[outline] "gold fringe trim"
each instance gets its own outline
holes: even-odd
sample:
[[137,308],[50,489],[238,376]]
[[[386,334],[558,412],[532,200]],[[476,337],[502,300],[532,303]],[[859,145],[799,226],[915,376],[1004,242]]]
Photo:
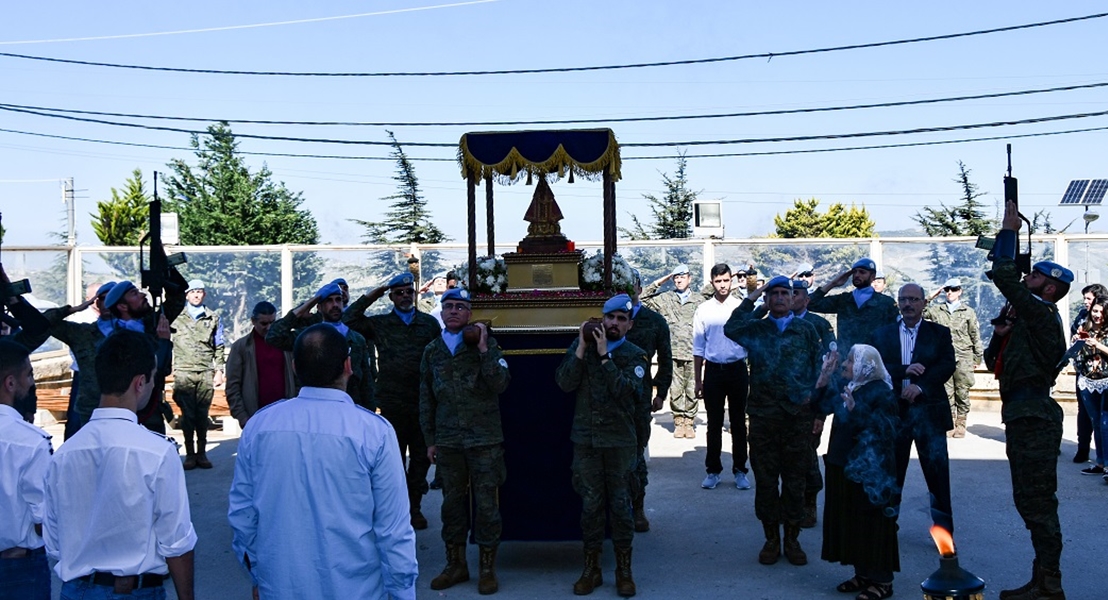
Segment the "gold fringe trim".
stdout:
[[479,178],[492,177],[502,184],[516,183],[525,176],[529,178],[534,174],[546,175],[556,181],[569,174],[571,183],[574,177],[580,177],[592,181],[602,179],[604,170],[609,170],[613,181],[619,181],[621,177],[621,161],[618,143],[613,132],[608,130],[609,144],[603,155],[593,162],[581,163],[570,156],[561,144],[548,158],[540,162],[527,161],[514,146],[503,160],[495,164],[486,164],[479,161],[468,150],[468,134],[462,136],[459,144],[458,157],[463,179],[467,177],[468,173],[476,173]]

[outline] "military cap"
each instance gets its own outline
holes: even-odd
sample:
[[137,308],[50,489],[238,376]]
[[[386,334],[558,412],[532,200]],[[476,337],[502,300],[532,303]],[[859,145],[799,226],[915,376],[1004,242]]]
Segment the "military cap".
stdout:
[[340,277],[335,279],[330,283],[332,283],[341,286],[349,287],[345,279]]
[[95,294],[95,297],[106,296],[116,284],[114,281],[110,281],[103,284],[98,288]]
[[791,280],[792,287],[794,290],[801,289],[808,289],[809,285],[807,281],[802,279]]
[[1071,270],[1052,261],[1041,261],[1033,265],[1032,269],[1042,274],[1057,280],[1063,283],[1069,284],[1073,282],[1074,278],[1074,274]]
[[619,294],[606,301],[603,307],[603,313],[606,314],[616,311],[630,312],[632,309],[632,304],[630,296],[627,294]]
[[765,291],[768,291],[773,288],[782,287],[791,290],[793,289],[793,282],[789,277],[782,275],[774,277],[768,281],[765,287]]
[[962,288],[962,283],[960,279],[961,278],[954,277],[947,279],[942,288]]
[[440,298],[440,304],[444,303],[451,300],[462,301],[469,303],[470,301],[470,296],[467,290],[460,288],[452,288],[445,291]]
[[886,275],[885,275],[884,271],[877,271],[875,275],[875,279],[886,279]]
[[864,257],[859,259],[852,265],[852,269],[856,269],[860,268],[865,269],[876,272],[877,270],[875,262],[871,259],[867,257]]
[[193,279],[188,281],[187,286],[186,292],[197,290],[202,290],[206,287],[203,281],[199,279]]
[[687,264],[679,264],[671,271],[671,276],[684,275],[688,275],[690,272],[689,268]]
[[805,262],[796,266],[795,272],[799,274],[812,273],[814,269],[813,265],[809,263]]
[[414,285],[414,278],[411,273],[404,272],[395,276],[387,282],[387,287],[392,288]]
[[324,299],[334,295],[341,295],[342,291],[338,284],[332,282],[322,286],[315,295],[321,299]]
[[107,294],[105,301],[105,306],[110,307],[114,306],[120,302],[125,294],[129,291],[136,288],[132,282],[128,281],[124,281],[116,283]]

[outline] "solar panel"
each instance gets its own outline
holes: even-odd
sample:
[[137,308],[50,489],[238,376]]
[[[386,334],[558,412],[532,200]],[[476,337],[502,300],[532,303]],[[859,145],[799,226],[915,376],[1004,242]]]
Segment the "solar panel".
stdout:
[[1082,204],[1081,200],[1091,180],[1072,180],[1069,185],[1059,205],[1078,205]]
[[1108,179],[1098,179],[1092,181],[1086,194],[1082,202],[1083,205],[1090,206],[1100,205],[1108,188]]

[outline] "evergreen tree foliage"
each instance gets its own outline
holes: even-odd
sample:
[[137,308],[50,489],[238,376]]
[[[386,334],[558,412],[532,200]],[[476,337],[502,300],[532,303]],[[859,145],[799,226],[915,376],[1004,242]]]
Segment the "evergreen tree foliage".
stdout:
[[692,234],[693,204],[698,197],[699,192],[689,189],[687,174],[687,160],[683,153],[677,158],[677,168],[672,177],[666,173],[661,173],[665,194],[660,198],[652,194],[642,195],[648,201],[653,217],[653,223],[645,225],[640,221],[637,215],[631,214],[632,228],[619,228],[622,233],[632,240],[657,240],[690,238]]
[[451,241],[431,220],[431,213],[421,192],[415,168],[391,130],[387,131],[392,145],[391,155],[396,162],[396,168],[393,178],[397,183],[397,193],[380,199],[392,202],[382,221],[350,220],[365,227],[366,231],[363,237],[367,242],[377,244],[433,244]]
[[970,179],[970,171],[962,161],[958,161],[959,173],[954,180],[962,189],[961,203],[949,207],[942,203],[938,208],[926,207],[912,218],[924,228],[928,236],[934,237],[949,236],[974,236],[991,234],[995,231],[997,223],[985,217],[984,205],[977,199],[985,195]]
[[111,200],[97,201],[97,211],[92,214],[92,227],[100,242],[106,246],[136,246],[143,234],[149,227],[149,199],[141,169],[136,168],[126,180],[122,191],[111,187]]
[[832,203],[825,214],[818,211],[819,199],[811,198],[807,200],[796,199],[792,208],[788,209],[784,215],[778,215],[774,217],[775,232],[774,237],[791,238],[850,238],[871,237],[875,236],[875,224],[864,206],[860,208],[852,204],[849,208],[841,203]]

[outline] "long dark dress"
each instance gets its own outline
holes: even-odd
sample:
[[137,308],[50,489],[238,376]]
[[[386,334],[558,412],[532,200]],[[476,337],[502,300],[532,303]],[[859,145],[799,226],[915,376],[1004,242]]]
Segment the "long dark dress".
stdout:
[[897,403],[890,388],[881,381],[872,381],[852,391],[856,407],[851,411],[847,411],[837,393],[830,391],[824,394],[835,415],[825,462],[825,506],[823,522],[823,543],[821,557],[825,560],[858,567],[870,571],[900,571],[896,515],[893,504],[896,489],[895,458],[895,439],[897,418]]

